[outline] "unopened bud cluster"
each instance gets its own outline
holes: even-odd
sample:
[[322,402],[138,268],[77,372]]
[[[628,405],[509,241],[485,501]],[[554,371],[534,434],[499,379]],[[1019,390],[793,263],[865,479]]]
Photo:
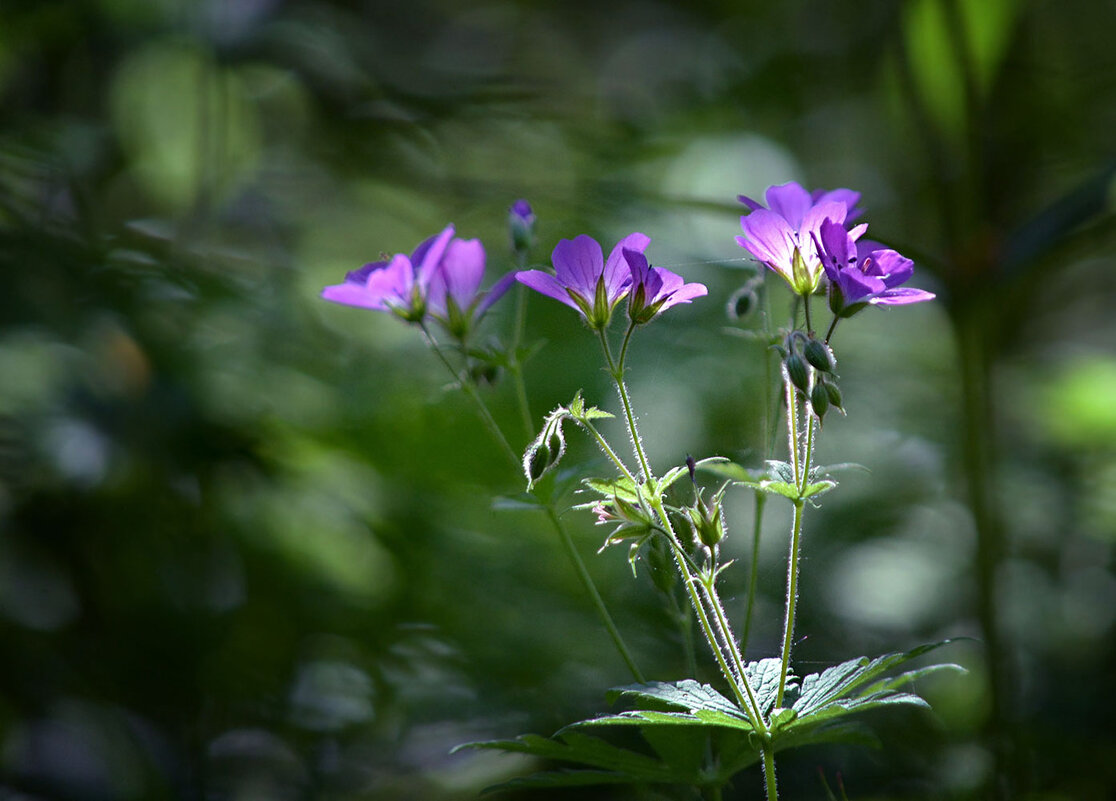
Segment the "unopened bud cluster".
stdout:
[[786,376],[792,385],[808,399],[814,414],[820,422],[831,406],[843,412],[843,398],[837,382],[836,361],[832,351],[826,343],[796,330],[786,337],[782,346],[778,346]]

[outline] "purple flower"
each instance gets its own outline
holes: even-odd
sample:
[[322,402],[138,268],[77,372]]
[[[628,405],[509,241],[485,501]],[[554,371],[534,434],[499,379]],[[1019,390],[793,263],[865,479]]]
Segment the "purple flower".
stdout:
[[[832,190],[818,189],[808,192],[794,181],[781,185],[770,186],[766,191],[765,198],[770,209],[789,219],[796,218],[800,220],[808,206],[829,202],[844,202],[847,209],[845,222],[852,222],[864,212],[857,204],[861,196],[859,192],[844,188]],[[738,200],[754,211],[763,208],[763,204],[745,195],[738,195]]]
[[454,233],[452,223],[437,235],[426,240],[417,247],[410,257],[399,253],[387,261],[370,263],[347,274],[344,283],[325,287],[321,294],[324,299],[351,306],[391,312],[410,322],[420,322],[426,314],[428,289]]
[[429,283],[427,295],[427,309],[432,316],[439,320],[454,337],[463,340],[483,315],[510,287],[516,277],[513,272],[506,273],[487,293],[481,293],[479,289],[485,272],[485,251],[478,239],[464,240],[454,238],[447,246],[438,267]]
[[650,238],[637,232],[628,235],[615,246],[605,262],[600,244],[587,235],[579,235],[574,240],[562,239],[551,254],[556,275],[536,270],[521,271],[515,274],[519,282],[578,311],[593,330],[602,330],[607,327],[613,310],[619,301],[627,295],[631,281],[630,270],[622,254],[624,248],[641,253],[650,244]]
[[390,312],[409,322],[421,322],[429,314],[439,320],[453,336],[463,339],[488,308],[505,293],[514,280],[514,273],[506,274],[487,294],[478,292],[485,270],[485,253],[480,241],[455,239],[452,223],[440,233],[420,244],[411,255],[397,254],[388,261],[371,263],[348,273],[344,283],[325,287],[321,295],[324,299],[348,305]]
[[695,298],[706,295],[708,290],[702,283],[685,283],[682,277],[664,268],[651,267],[643,253],[625,247],[622,252],[631,272],[631,285],[629,291],[629,317],[636,325],[648,323],[664,310],[681,303],[689,303]]
[[859,226],[850,233],[838,222],[826,219],[820,227],[820,236],[815,244],[821,255],[825,272],[830,282],[829,297],[830,307],[839,318],[851,316],[868,304],[877,305],[903,305],[931,300],[936,295],[920,289],[901,287],[913,275],[913,261],[871,240],[858,240],[866,226]]
[[836,190],[818,195],[818,200],[795,182],[769,187],[765,196],[771,208],[764,208],[754,200],[741,197],[744,202],[755,210],[740,219],[744,234],[735,240],[757,259],[784,278],[796,294],[807,296],[818,289],[823,271],[816,243],[821,224],[828,218],[843,224],[848,215],[850,203],[860,196],[849,190]]

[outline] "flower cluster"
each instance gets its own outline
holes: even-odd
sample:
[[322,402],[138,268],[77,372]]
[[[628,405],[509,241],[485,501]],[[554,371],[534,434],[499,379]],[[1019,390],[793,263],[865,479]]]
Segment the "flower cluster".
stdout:
[[600,243],[583,233],[572,240],[562,239],[551,254],[555,275],[537,270],[520,271],[515,276],[519,282],[578,311],[592,330],[603,330],[609,325],[614,308],[626,297],[630,297],[629,316],[633,324],[648,323],[667,308],[707,294],[707,287],[697,283],[686,284],[680,276],[664,268],[651,267],[643,253],[651,242],[645,234],[635,232],[622,239],[612,250],[606,262]]
[[508,289],[514,281],[514,273],[507,274],[487,293],[479,292],[485,269],[486,256],[482,244],[476,239],[464,240],[456,238],[453,224],[421,243],[410,256],[396,254],[390,260],[371,263],[348,273],[343,283],[326,287],[321,294],[324,299],[347,305],[390,312],[409,322],[422,323],[428,315],[440,321],[455,338],[463,339],[480,318]]
[[847,189],[807,191],[796,182],[769,187],[765,195],[767,207],[745,196],[738,198],[752,210],[740,219],[744,234],[736,237],[738,244],[782,277],[797,295],[809,296],[818,290],[823,276],[829,279],[829,304],[837,317],[848,317],[868,305],[899,305],[931,300],[935,295],[922,290],[901,287],[913,274],[913,262],[895,251],[868,240],[860,241],[867,229],[866,223],[848,227],[862,212],[858,207],[859,193]]
[[[600,243],[586,234],[559,241],[552,253],[553,273],[533,269],[509,272],[486,292],[480,291],[487,259],[481,242],[456,238],[453,224],[438,234],[421,243],[410,256],[399,254],[348,273],[343,283],[324,288],[322,298],[339,303],[390,312],[409,322],[424,323],[428,316],[437,320],[462,343],[483,315],[516,281],[577,311],[593,331],[605,331],[618,304],[627,297],[629,320],[633,326],[649,323],[665,310],[708,294],[701,283],[686,283],[681,276],[665,268],[650,266],[645,254],[651,238],[636,231],[620,240],[605,259]],[[765,204],[743,195],[738,198],[751,211],[740,219],[743,234],[736,237],[737,243],[783,278],[797,295],[808,297],[818,291],[827,278],[829,305],[836,319],[849,317],[868,305],[904,305],[933,299],[932,292],[902,286],[913,274],[913,262],[895,251],[863,238],[867,224],[851,225],[861,214],[859,193],[846,189],[808,191],[794,181],[766,189]],[[508,211],[512,251],[523,258],[534,241],[535,214],[527,200],[517,200]]]

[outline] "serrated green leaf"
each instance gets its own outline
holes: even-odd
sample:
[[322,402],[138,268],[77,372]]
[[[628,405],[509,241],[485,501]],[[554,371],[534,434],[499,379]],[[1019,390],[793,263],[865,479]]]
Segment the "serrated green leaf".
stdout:
[[[619,477],[610,479],[590,478],[582,479],[582,484],[607,499],[615,496],[631,503],[639,503],[635,483],[627,477]],[[581,508],[589,508],[595,504],[596,500],[591,503],[578,506]]]
[[584,420],[588,420],[608,418],[612,418],[616,416],[597,407],[587,407],[579,417]]
[[670,712],[650,710],[633,710],[572,723],[563,730],[595,726],[686,726],[726,728],[747,731],[753,731],[751,723],[738,715],[709,709],[701,709],[691,712]]
[[[745,673],[756,697],[757,703],[765,716],[774,706],[781,674],[781,660],[777,658],[767,658],[749,663],[745,667]],[[788,670],[787,688],[792,690],[796,685],[796,679]]]
[[605,695],[610,704],[620,698],[633,699],[640,709],[646,709],[648,704],[655,705],[663,704],[693,713],[702,710],[721,713],[748,722],[748,716],[734,703],[707,684],[700,684],[690,678],[676,682],[651,682],[622,686],[611,690]]
[[718,458],[716,462],[708,458],[697,463],[697,467],[703,471],[727,479],[737,482],[744,482],[757,481],[765,477],[763,471],[748,468],[726,459]]
[[843,715],[885,705],[901,704],[928,706],[922,698],[912,693],[902,693],[897,690],[917,678],[942,669],[962,669],[955,665],[948,664],[928,666],[868,684],[880,675],[898,665],[915,658],[950,642],[944,641],[939,643],[924,645],[906,652],[897,652],[870,659],[863,657],[845,662],[804,678],[792,706],[798,716],[791,727],[812,727]]

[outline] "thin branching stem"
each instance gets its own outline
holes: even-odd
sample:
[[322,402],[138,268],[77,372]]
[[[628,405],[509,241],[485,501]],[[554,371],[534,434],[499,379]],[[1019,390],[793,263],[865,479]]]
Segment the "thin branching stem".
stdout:
[[[553,501],[547,499],[543,504],[549,519],[575,569],[585,591],[589,596],[622,659],[636,680],[642,684],[645,680],[605,605],[603,599],[568,533],[559,518]],[[474,403],[482,419],[493,436],[501,445],[503,450],[510,455],[510,460],[517,473],[521,468],[521,463],[484,401],[472,383],[462,378],[438,345],[424,322],[420,326],[431,348],[457,381],[459,386]]]

